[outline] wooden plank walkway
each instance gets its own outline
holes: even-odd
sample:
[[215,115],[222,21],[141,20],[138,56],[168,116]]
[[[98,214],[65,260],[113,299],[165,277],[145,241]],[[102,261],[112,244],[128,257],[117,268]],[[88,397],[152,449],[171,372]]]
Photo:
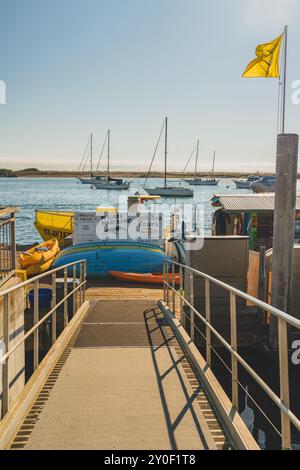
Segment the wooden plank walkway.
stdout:
[[138,283],[120,282],[120,281],[109,278],[107,279],[97,279],[93,280],[89,279],[86,290],[86,299],[89,300],[112,299],[153,299],[157,300],[163,298],[163,291],[162,286],[151,286]]
[[[161,310],[157,306],[158,295],[155,291],[156,300],[149,298],[140,286],[125,295],[125,290],[117,286],[113,298],[111,289],[115,286],[107,286],[107,295],[104,287],[97,289],[98,299],[87,315],[49,376],[11,444],[11,449],[213,449],[229,448],[229,443],[200,383]],[[94,286],[88,286],[87,297],[95,299]]]

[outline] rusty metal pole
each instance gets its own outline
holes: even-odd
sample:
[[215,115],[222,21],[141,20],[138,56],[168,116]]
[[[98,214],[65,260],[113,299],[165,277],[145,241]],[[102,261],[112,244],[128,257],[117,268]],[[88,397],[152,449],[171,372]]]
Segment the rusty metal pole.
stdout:
[[[299,138],[297,134],[278,134],[277,140],[276,175],[275,198],[273,240],[272,273],[271,305],[288,313],[291,294],[293,264],[294,238],[296,195],[297,172],[298,160],[298,142]],[[278,324],[277,319],[271,316],[270,325],[270,344],[273,349],[278,349]]]

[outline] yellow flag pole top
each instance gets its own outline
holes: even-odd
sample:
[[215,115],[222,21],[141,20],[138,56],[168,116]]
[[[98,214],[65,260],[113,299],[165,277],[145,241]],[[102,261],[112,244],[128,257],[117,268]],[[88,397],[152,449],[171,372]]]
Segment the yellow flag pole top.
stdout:
[[263,44],[257,46],[255,51],[256,55],[256,59],[250,62],[246,68],[242,76],[244,78],[256,78],[260,77],[269,78],[280,78],[279,61],[280,51],[284,33],[283,33],[278,37],[270,42]]

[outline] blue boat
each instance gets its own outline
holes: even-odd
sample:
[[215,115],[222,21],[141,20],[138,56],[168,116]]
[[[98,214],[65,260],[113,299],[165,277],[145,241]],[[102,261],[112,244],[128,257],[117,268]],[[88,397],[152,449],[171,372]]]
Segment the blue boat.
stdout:
[[[163,269],[163,262],[168,261],[169,257],[164,252],[160,246],[147,242],[127,240],[107,240],[94,243],[88,243],[80,244],[67,248],[60,252],[52,266],[56,268],[75,261],[86,259],[87,263],[87,275],[90,277],[103,277],[108,276],[110,271],[117,271],[141,273],[162,273]],[[72,275],[72,267],[69,274]]]

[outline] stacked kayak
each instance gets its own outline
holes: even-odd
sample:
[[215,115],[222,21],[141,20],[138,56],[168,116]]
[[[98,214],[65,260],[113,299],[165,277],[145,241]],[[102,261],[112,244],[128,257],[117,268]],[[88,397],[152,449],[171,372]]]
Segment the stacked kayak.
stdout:
[[55,261],[53,267],[59,267],[72,262],[85,259],[87,263],[87,275],[90,277],[102,277],[109,276],[111,271],[116,271],[140,273],[149,273],[158,274],[162,273],[163,267],[163,263],[169,260],[168,256],[164,252],[162,248],[158,245],[146,242],[129,240],[107,240],[94,243],[88,243],[80,244],[67,248],[60,252]]
[[25,270],[27,275],[34,275],[42,273],[48,270],[51,266],[56,256],[60,252],[58,241],[57,239],[51,239],[28,250],[20,254],[20,265],[23,270]]
[[[133,282],[151,284],[162,284],[164,279],[163,274],[141,273],[122,272],[118,271],[111,271],[111,275],[115,278],[122,281],[126,281]],[[180,274],[176,273],[174,275],[174,281],[175,285],[180,284]],[[169,273],[166,281],[172,284],[172,273]]]

